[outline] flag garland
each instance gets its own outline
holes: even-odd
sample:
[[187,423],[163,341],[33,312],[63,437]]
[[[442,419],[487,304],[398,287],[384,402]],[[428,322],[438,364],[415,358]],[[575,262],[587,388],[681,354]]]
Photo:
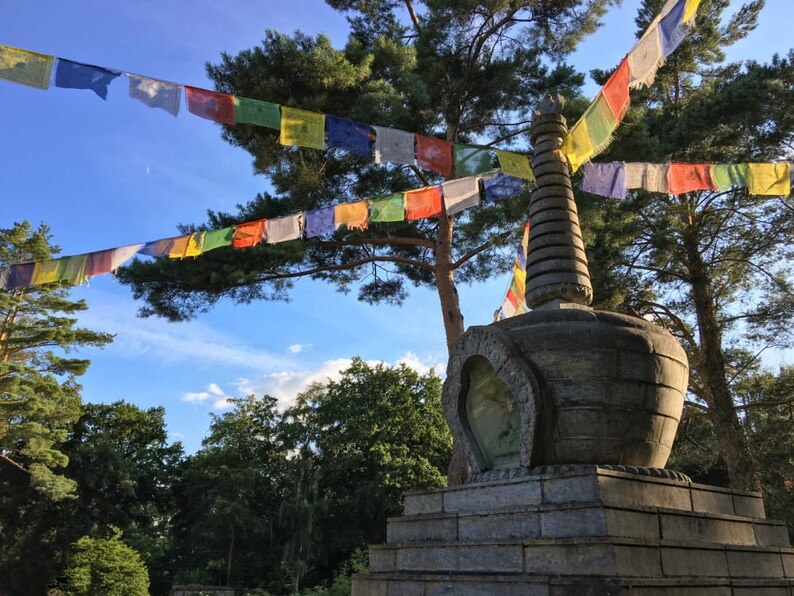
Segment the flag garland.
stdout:
[[308,147],[322,150],[328,147],[346,150],[364,157],[371,156],[370,137],[374,135],[374,161],[378,164],[384,162],[412,165],[439,173],[448,178],[470,176],[492,169],[492,154],[496,154],[503,170],[509,174],[533,181],[534,177],[526,155],[482,146],[460,144],[390,128],[360,123],[343,118],[253,99],[236,96],[41,54],[0,44],[0,79],[42,89],[49,89],[54,69],[56,87],[91,89],[105,101],[111,82],[122,74],[129,79],[129,96],[150,107],[160,108],[174,116],[178,116],[183,90],[188,111],[196,116],[227,125],[248,124],[280,131],[279,141],[282,145]]
[[494,321],[497,321],[528,312],[529,309],[526,303],[525,291],[526,273],[526,265],[528,254],[528,246],[530,231],[530,223],[528,219],[525,225],[521,243],[517,251],[516,259],[514,263],[513,274],[504,300],[501,306],[494,314]]
[[[112,272],[136,255],[177,259],[196,257],[211,250],[230,246],[235,249],[251,248],[261,243],[272,244],[305,238],[315,238],[332,232],[343,225],[353,229],[366,229],[370,223],[399,222],[439,216],[443,208],[455,213],[481,203],[480,195],[489,196],[488,202],[506,199],[517,195],[525,189],[525,180],[505,175],[497,170],[490,175],[461,178],[438,185],[409,190],[384,196],[336,204],[308,212],[301,212],[277,218],[260,219],[217,230],[204,231],[88,253],[38,261],[13,264],[0,270],[0,289],[18,289],[50,283],[64,283],[79,285],[96,275]],[[487,194],[488,190],[480,185],[496,180],[500,191],[499,196]]]
[[724,191],[734,188],[745,188],[750,195],[763,196],[789,196],[793,185],[792,176],[794,169],[791,162],[752,163],[738,164],[697,164],[676,162],[664,164],[611,162],[601,163],[588,162],[584,165],[581,189],[592,194],[619,199],[625,198],[628,190],[637,189],[674,195],[701,190]]
[[624,58],[580,119],[571,128],[562,145],[562,150],[569,162],[572,173],[577,171],[582,165],[601,153],[608,147],[630,104],[629,89],[651,85],[658,69],[694,28],[694,17],[701,0],[668,0],[658,15],[632,49]]

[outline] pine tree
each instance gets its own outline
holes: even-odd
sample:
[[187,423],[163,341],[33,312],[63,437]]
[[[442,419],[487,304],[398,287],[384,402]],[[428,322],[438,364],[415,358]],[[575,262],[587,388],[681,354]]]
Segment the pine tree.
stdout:
[[[73,497],[74,482],[57,473],[57,469],[65,466],[68,460],[60,448],[71,425],[79,417],[80,387],[76,379],[86,371],[90,361],[66,356],[67,351],[88,346],[103,346],[112,340],[112,336],[76,327],[74,315],[87,308],[85,302],[70,300],[66,289],[56,283],[22,289],[0,291],[0,471],[24,473],[35,489],[55,500]],[[51,245],[48,229],[42,224],[34,231],[26,221],[8,229],[0,229],[0,270],[11,264],[48,258],[59,249]]]

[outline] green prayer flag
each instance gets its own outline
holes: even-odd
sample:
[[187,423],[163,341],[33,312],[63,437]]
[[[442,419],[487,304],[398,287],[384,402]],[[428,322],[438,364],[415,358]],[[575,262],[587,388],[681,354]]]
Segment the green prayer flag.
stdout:
[[46,90],[50,85],[51,74],[54,62],[54,57],[8,46],[0,45],[0,78],[32,87]]
[[405,214],[404,197],[403,193],[398,193],[389,196],[370,200],[370,222],[393,222],[405,220]]
[[470,176],[486,172],[492,169],[490,151],[479,147],[460,144],[454,144],[454,157],[455,177],[462,177]]
[[202,249],[202,253],[218,248],[232,245],[232,239],[235,227],[233,226],[221,229],[209,231],[205,233],[204,241]]
[[617,121],[603,95],[600,92],[595,101],[584,114],[583,119],[586,121],[591,143],[594,149],[594,154],[597,154],[605,149],[609,144],[612,134],[617,127]]
[[279,105],[268,102],[238,97],[234,97],[235,119],[236,123],[247,123],[270,128],[280,130],[281,126],[281,117]]
[[746,188],[748,185],[748,164],[713,164],[711,171],[712,178],[718,190],[723,191],[735,187]]

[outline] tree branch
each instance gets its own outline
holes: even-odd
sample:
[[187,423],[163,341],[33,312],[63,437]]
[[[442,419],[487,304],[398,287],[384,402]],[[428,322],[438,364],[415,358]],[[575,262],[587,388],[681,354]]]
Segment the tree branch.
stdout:
[[31,472],[10,458],[1,453],[0,454],[0,458],[25,473],[29,475],[31,474]]
[[[298,278],[308,276],[327,271],[335,271],[355,268],[369,263],[382,262],[390,262],[404,264],[410,266],[419,268],[429,272],[434,272],[433,267],[426,263],[403,257],[391,256],[379,256],[356,260],[342,264],[321,266],[306,270],[288,273],[278,274],[272,274],[257,278],[257,283]],[[247,283],[241,283],[237,286],[250,285]]]
[[392,246],[390,245],[401,246],[419,246],[429,248],[434,248],[435,244],[429,240],[406,238],[400,237],[398,238],[377,238],[356,240],[334,241],[319,241],[312,243],[316,246],[334,248],[338,248],[350,245]]
[[487,242],[463,255],[462,257],[450,265],[450,270],[454,271],[478,254],[496,244],[510,235],[509,231],[493,237]]

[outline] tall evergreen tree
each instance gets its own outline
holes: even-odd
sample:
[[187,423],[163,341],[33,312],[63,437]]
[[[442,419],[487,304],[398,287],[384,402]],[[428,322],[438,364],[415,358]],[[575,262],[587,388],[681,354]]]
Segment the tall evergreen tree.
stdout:
[[[794,212],[787,197],[749,196],[745,188],[721,192],[703,191],[671,196],[634,191],[623,204],[582,196],[599,212],[593,219],[591,258],[595,281],[604,280],[601,295],[596,282],[596,297],[602,304],[621,305],[631,311],[655,316],[678,336],[690,356],[690,392],[693,401],[706,408],[726,462],[731,486],[743,489],[759,489],[759,479],[742,426],[732,385],[736,372],[750,366],[767,347],[788,345],[794,306],[792,244],[794,237]],[[744,163],[787,159],[794,140],[794,55],[773,58],[770,64],[723,64],[725,48],[752,31],[764,1],[748,2],[723,21],[729,0],[703,0],[697,29],[668,60],[650,89],[632,96],[633,104],[617,141],[603,159],[615,158],[627,161],[718,163]],[[661,0],[645,0],[637,21],[643,31],[651,15],[656,14]]]
[[[86,371],[89,360],[65,357],[66,352],[85,346],[102,346],[112,341],[112,336],[77,327],[74,315],[87,308],[85,301],[73,301],[68,298],[68,290],[56,283],[0,292],[0,474],[24,473],[34,488],[55,500],[74,497],[74,483],[56,472],[67,464],[67,458],[60,448],[71,424],[79,416],[80,387],[76,379]],[[48,229],[42,224],[35,231],[26,221],[7,229],[0,229],[0,270],[14,263],[46,259],[59,250],[50,244]]]

